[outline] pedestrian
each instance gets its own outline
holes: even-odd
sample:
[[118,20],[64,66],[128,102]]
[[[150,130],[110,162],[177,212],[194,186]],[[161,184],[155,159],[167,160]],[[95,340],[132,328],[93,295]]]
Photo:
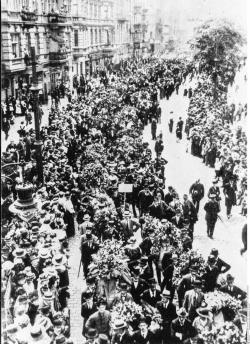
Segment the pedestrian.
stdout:
[[151,128],[152,140],[156,140],[157,123],[156,119],[154,117],[151,123]]
[[158,157],[160,157],[164,149],[163,140],[159,137],[157,137],[155,145],[155,150],[157,158]]
[[225,198],[226,212],[228,219],[232,216],[231,213],[232,208],[235,204],[236,206],[236,193],[233,179],[228,182],[230,183],[226,185],[224,189]]
[[109,337],[110,337],[110,323],[111,317],[110,313],[107,309],[106,311],[107,303],[105,299],[101,299],[98,304],[98,310],[89,317],[86,323],[86,329],[88,332],[91,328],[92,329],[96,330],[98,334],[104,334]]
[[3,120],[2,125],[2,129],[5,134],[5,139],[7,142],[7,140],[9,136],[10,124],[6,117],[4,117]]
[[170,118],[168,125],[169,127],[169,132],[172,133],[173,129],[174,122],[173,118]]
[[216,200],[216,195],[214,194],[210,194],[210,200],[205,204],[204,209],[206,211],[206,215],[205,217],[207,225],[207,236],[212,239],[215,227],[218,217],[218,213],[220,212],[220,208],[218,203]]
[[171,326],[171,342],[174,344],[182,343],[186,344],[190,343],[190,338],[194,337],[195,335],[195,330],[193,327],[191,322],[187,319],[187,315],[188,315],[185,309],[186,308],[180,308],[177,313],[178,317],[172,321]]
[[200,179],[199,179],[193,184],[192,184],[189,190],[189,192],[192,198],[193,203],[195,207],[197,213],[197,215],[199,211],[199,207],[201,199],[203,199],[205,193],[204,186],[200,181]]
[[242,229],[242,239],[243,247],[240,251],[241,255],[245,252],[247,251],[247,224],[244,224],[243,228]]
[[92,259],[92,254],[94,254],[98,251],[99,247],[99,245],[95,237],[92,233],[92,229],[93,228],[89,227],[86,230],[86,234],[81,237],[81,242],[80,246],[81,254],[81,259],[83,267],[83,271],[85,278],[87,277],[89,264],[91,263]]

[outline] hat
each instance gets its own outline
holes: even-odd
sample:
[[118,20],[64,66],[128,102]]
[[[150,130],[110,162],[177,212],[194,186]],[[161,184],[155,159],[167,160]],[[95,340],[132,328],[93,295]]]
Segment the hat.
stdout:
[[219,252],[218,253],[218,249],[215,248],[211,249],[211,250],[210,254],[213,255],[218,256]]
[[31,280],[35,279],[35,274],[30,271],[28,273],[27,271],[26,278],[27,280]]
[[44,248],[42,248],[39,252],[39,257],[43,259],[46,259],[51,257],[49,250],[48,250]]
[[120,319],[116,319],[114,323],[114,330],[118,330],[126,327],[127,326],[125,322],[123,321],[125,320]]
[[218,179],[216,178],[212,180],[212,183],[216,184],[217,182],[218,184]]
[[142,256],[140,260],[141,264],[143,265],[147,264],[148,260],[148,257],[146,256]]
[[56,326],[62,326],[63,322],[63,319],[60,317],[56,317],[58,318],[53,319],[53,325]]
[[90,215],[89,214],[85,214],[83,218],[83,220],[89,220],[90,219]]
[[191,271],[197,272],[199,268],[198,265],[194,264],[192,264],[189,268],[190,272]]
[[192,283],[193,286],[196,287],[201,287],[202,285],[202,281],[198,279],[195,279]]
[[234,281],[235,278],[230,274],[227,274],[226,276],[226,280],[229,281]]
[[213,255],[209,255],[208,258],[207,262],[208,261],[210,263],[214,264],[215,262],[215,257]]
[[44,335],[42,331],[42,329],[40,325],[35,325],[31,328],[30,332],[31,338],[35,341],[33,342],[38,342],[42,340],[43,338],[44,340]]
[[26,253],[27,252],[23,249],[18,247],[19,248],[16,248],[13,252],[13,256],[18,258],[22,258],[25,257]]
[[171,294],[169,290],[165,289],[164,289],[162,293],[163,298],[164,297],[171,298]]
[[136,243],[136,238],[135,237],[131,237],[128,241],[129,245],[130,244]]
[[133,270],[133,274],[137,276],[139,276],[141,271],[140,267],[138,266],[139,267],[134,267]]
[[109,339],[108,339],[107,335],[103,334],[100,334],[98,338],[99,342],[99,344],[108,344],[109,343]]
[[98,337],[98,333],[96,329],[92,328],[89,328],[86,333],[85,336],[85,337],[89,339],[93,339]]
[[149,284],[152,285],[153,285],[157,284],[156,280],[154,279],[156,278],[152,278],[149,280]]
[[139,323],[139,324],[144,323],[148,325],[147,319],[146,318],[142,316],[141,318],[140,316]]
[[45,291],[43,295],[43,298],[48,301],[49,301],[53,300],[53,296],[52,292],[48,290],[49,291]]
[[53,260],[53,264],[56,265],[60,265],[61,264],[63,259],[63,255],[61,253],[57,253],[54,257]]
[[102,297],[99,301],[98,306],[105,305],[106,307],[107,303],[107,300],[103,298]]
[[130,216],[130,211],[126,211],[128,210],[124,211],[124,216]]
[[119,287],[121,288],[119,289],[126,290],[127,290],[127,284],[124,282],[120,282]]
[[14,334],[18,332],[18,326],[15,324],[9,324],[6,328],[6,332],[10,334]]
[[85,299],[89,299],[92,298],[93,294],[93,292],[91,291],[86,291],[88,292],[84,293]]
[[198,315],[202,317],[209,318],[210,316],[210,312],[208,308],[205,308],[201,307],[196,310],[196,311]]
[[216,198],[216,194],[211,194],[210,193],[209,198]]
[[66,339],[64,335],[61,334],[55,338],[55,344],[65,344],[66,343]]
[[177,315],[180,316],[184,317],[185,316],[186,318],[187,314],[187,313],[184,307],[180,308],[177,312]]

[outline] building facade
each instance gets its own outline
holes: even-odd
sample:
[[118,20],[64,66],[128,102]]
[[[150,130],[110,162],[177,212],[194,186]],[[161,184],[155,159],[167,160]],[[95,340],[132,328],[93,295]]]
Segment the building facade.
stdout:
[[142,52],[147,48],[145,44],[149,41],[148,30],[148,7],[145,0],[16,0],[2,0],[2,20],[1,79],[2,83],[1,92],[3,101],[9,95],[17,98],[20,90],[32,85],[32,72],[31,47],[35,47],[36,61],[36,67],[39,82],[42,86],[42,93],[45,102],[49,92],[62,82],[72,88],[74,78],[78,78],[82,75],[88,77],[96,71],[108,66],[113,63],[118,63],[122,59],[138,52]]

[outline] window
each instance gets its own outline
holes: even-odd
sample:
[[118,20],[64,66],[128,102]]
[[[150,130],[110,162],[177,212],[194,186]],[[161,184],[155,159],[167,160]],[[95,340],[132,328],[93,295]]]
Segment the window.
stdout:
[[20,35],[18,34],[11,34],[11,39],[12,53],[14,58],[16,58],[20,57],[21,53],[20,52]]
[[91,40],[91,45],[93,45],[93,30],[91,28],[90,32]]
[[97,32],[97,28],[95,31],[95,44],[98,44],[98,39]]
[[102,33],[100,28],[99,31],[99,42],[102,43]]
[[28,54],[30,55],[30,49],[31,45],[30,38],[30,33],[26,33],[26,49]]
[[74,46],[77,47],[78,47],[78,30],[74,30]]
[[70,32],[67,32],[66,35],[67,39],[66,40],[67,45],[69,50],[71,50],[71,36]]
[[39,55],[40,53],[40,48],[39,37],[39,33],[36,33],[35,36],[35,44],[36,54]]

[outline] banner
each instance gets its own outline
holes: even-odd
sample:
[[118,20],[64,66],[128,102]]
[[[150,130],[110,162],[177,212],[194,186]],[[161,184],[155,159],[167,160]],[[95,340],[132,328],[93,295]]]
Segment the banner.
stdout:
[[123,184],[119,184],[118,188],[118,192],[123,193],[132,193],[133,188],[133,184],[127,184],[121,183]]

